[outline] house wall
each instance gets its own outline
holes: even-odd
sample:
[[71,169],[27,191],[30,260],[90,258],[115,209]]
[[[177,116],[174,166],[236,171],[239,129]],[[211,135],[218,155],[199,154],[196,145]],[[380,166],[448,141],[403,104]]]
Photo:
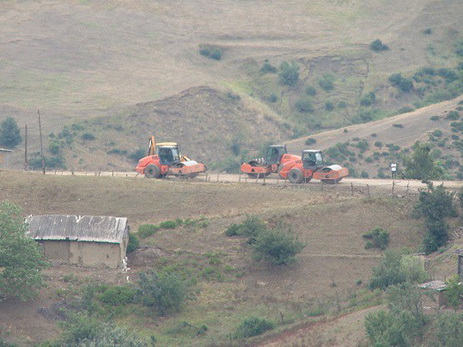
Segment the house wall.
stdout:
[[45,240],[40,242],[46,259],[53,261],[65,263],[69,264],[73,264],[91,267],[102,267],[117,268],[121,266],[123,256],[122,255],[121,244],[91,242],[87,242],[51,240]]

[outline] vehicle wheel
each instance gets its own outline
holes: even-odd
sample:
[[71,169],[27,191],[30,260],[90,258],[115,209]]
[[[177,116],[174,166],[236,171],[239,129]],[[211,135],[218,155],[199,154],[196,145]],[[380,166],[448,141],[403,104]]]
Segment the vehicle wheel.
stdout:
[[193,178],[197,177],[199,173],[195,172],[196,173],[191,173],[186,176],[189,178]]
[[336,184],[342,180],[342,176],[341,178],[335,179],[336,180],[322,179],[321,181],[326,184]]
[[151,164],[147,166],[144,171],[146,179],[147,178],[158,178],[161,176],[159,167],[153,164]]
[[248,173],[248,177],[250,178],[254,178],[253,179],[257,178],[259,174],[255,173]]
[[289,172],[288,177],[290,182],[295,184],[299,184],[303,182],[303,175],[301,171],[299,169],[295,168],[296,169],[293,169]]

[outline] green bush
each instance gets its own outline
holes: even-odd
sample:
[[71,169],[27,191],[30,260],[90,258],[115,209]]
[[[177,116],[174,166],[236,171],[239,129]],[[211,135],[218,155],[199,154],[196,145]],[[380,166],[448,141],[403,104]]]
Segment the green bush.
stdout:
[[386,250],[380,264],[374,267],[372,277],[368,285],[370,289],[379,288],[383,290],[392,285],[408,282],[413,283],[424,281],[426,279],[427,275],[422,267],[419,259],[408,256],[403,250]]
[[138,234],[140,238],[146,238],[152,235],[161,228],[157,225],[151,224],[143,224],[139,226],[138,230]]
[[374,92],[369,92],[369,93],[362,96],[360,100],[360,105],[365,106],[369,106],[375,103],[376,101],[376,96]]
[[377,52],[382,51],[388,50],[389,48],[387,45],[383,44],[381,40],[379,39],[377,39],[370,43],[370,49]]
[[392,74],[389,78],[389,81],[396,87],[405,92],[407,92],[413,89],[413,82],[410,80],[405,78],[399,73],[394,73],[396,74]]
[[443,312],[438,315],[436,320],[434,324],[436,331],[435,336],[435,340],[431,344],[432,346],[441,347],[460,347],[463,340],[463,318],[461,313]]
[[403,128],[403,125],[399,123],[395,123],[394,125],[393,123],[393,127],[399,128]]
[[299,67],[293,62],[290,64],[285,61],[281,63],[278,76],[279,76],[279,80],[281,84],[285,85],[292,86],[296,85],[299,79]]
[[461,305],[463,294],[463,284],[460,284],[460,279],[458,275],[455,275],[448,279],[447,279],[446,283],[447,287],[444,293],[447,300],[449,304],[455,311],[458,310]]
[[445,119],[453,120],[457,120],[461,117],[460,116],[458,111],[451,111],[446,115]]
[[331,101],[327,101],[325,104],[325,110],[330,111],[332,111],[334,109],[334,105]]
[[305,141],[305,145],[310,145],[308,146],[315,144],[317,142],[316,139],[313,138],[309,138]]
[[199,47],[199,53],[204,56],[208,57],[215,60],[220,60],[222,56],[222,51],[220,47],[208,45],[204,45],[200,44]]
[[49,152],[55,155],[56,155],[60,154],[61,150],[61,147],[59,142],[55,141],[50,141],[48,145],[48,148]]
[[383,144],[381,141],[375,141],[374,144],[375,147],[382,148]]
[[307,95],[311,96],[315,96],[317,93],[317,91],[315,87],[311,86],[307,86],[305,91]]
[[253,238],[257,236],[261,231],[266,229],[266,225],[258,216],[248,215],[244,221],[240,224],[233,224],[229,226],[225,233],[228,236],[245,236]]
[[236,333],[236,337],[243,338],[256,336],[261,334],[266,331],[274,329],[275,326],[273,322],[269,321],[269,320],[256,317],[251,317],[242,321],[238,327]]
[[87,141],[91,140],[95,140],[95,136],[91,133],[85,133],[81,135],[82,140]]
[[414,108],[413,108],[409,106],[403,106],[405,107],[401,107],[397,112],[399,114],[408,113],[414,111]]
[[296,254],[301,252],[306,245],[298,240],[295,236],[290,233],[290,230],[284,230],[282,226],[272,229],[265,229],[259,232],[255,238],[255,241],[252,246],[253,246],[254,257],[258,260],[264,260],[268,261],[274,265],[286,265],[295,261]]
[[439,116],[435,115],[431,117],[430,116],[430,120],[435,121],[439,120],[441,118]]
[[121,346],[146,347],[149,345],[124,328],[119,327],[111,323],[102,323],[95,318],[84,314],[74,314],[68,316],[67,320],[63,323],[65,330],[61,339],[57,340],[57,346]]
[[98,297],[100,301],[106,304],[113,305],[125,305],[134,302],[137,291],[135,288],[127,286],[107,286],[103,291]]
[[158,315],[162,316],[180,311],[183,306],[188,294],[185,281],[179,276],[174,273],[166,272],[162,272],[158,273],[152,271],[139,274],[139,296],[142,303],[149,307],[155,307]]
[[159,227],[163,229],[174,229],[179,225],[181,225],[181,219],[179,223],[179,221],[164,221],[159,224]]
[[129,239],[126,252],[129,253],[130,253],[136,250],[139,246],[140,242],[138,237],[136,234],[129,232]]
[[333,75],[329,74],[325,74],[322,78],[319,79],[318,83],[322,89],[323,89],[327,92],[328,92],[334,89],[335,85],[334,86],[334,81],[335,79]]
[[338,108],[339,108],[343,109],[347,107],[347,103],[343,101],[342,101],[338,103]]
[[388,246],[389,242],[389,232],[379,227],[377,227],[365,234],[361,236],[368,240],[365,246],[365,248],[379,248],[383,250]]
[[312,100],[310,97],[306,97],[299,99],[295,104],[296,109],[300,112],[303,113],[309,113],[314,111]]
[[273,66],[266,60],[260,70],[261,73],[275,73],[277,72],[277,68]]

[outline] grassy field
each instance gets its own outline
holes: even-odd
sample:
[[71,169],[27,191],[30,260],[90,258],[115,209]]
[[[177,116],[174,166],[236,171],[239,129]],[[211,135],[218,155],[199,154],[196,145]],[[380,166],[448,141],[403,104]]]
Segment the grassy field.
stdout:
[[[351,197],[348,185],[323,193],[314,185],[298,189],[246,184],[232,184],[151,180],[114,177],[45,176],[38,174],[2,171],[1,180],[0,200],[8,200],[22,207],[24,214],[81,214],[127,216],[133,232],[141,224],[180,219],[201,219],[201,224],[190,223],[173,229],[160,230],[151,236],[142,240],[142,248],[129,256],[130,280],[136,282],[138,272],[152,268],[158,270],[168,267],[184,272],[196,283],[194,299],[189,301],[181,313],[158,319],[145,309],[132,305],[113,308],[116,321],[133,329],[143,336],[155,335],[161,345],[209,345],[231,342],[240,343],[232,337],[238,324],[247,317],[255,315],[271,320],[277,324],[274,334],[304,322],[313,322],[380,303],[380,296],[365,289],[372,268],[380,259],[381,251],[363,248],[365,243],[361,235],[377,226],[388,229],[391,236],[391,247],[418,247],[422,236],[422,222],[410,218],[411,207],[410,200],[389,197],[387,192],[374,198]],[[31,338],[35,343],[56,337],[60,330],[55,320],[46,319],[35,311],[40,307],[52,308],[54,304],[63,300],[70,302],[79,296],[79,291],[89,283],[127,284],[125,273],[60,266],[46,270],[48,286],[36,300],[26,304],[11,302],[1,303],[0,324],[8,324],[8,333],[4,338],[20,344]],[[287,267],[275,267],[253,260],[244,238],[228,237],[223,234],[230,224],[242,222],[248,214],[257,215],[269,225],[285,222],[299,238],[307,244],[294,265]],[[204,325],[208,327],[206,335],[195,336],[195,328]],[[351,339],[361,341],[364,335],[359,334]],[[77,277],[70,281],[69,274]]]

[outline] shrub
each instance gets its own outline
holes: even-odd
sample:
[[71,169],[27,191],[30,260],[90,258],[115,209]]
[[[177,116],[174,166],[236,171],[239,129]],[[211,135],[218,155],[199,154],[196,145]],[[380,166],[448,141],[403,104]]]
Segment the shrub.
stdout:
[[429,144],[421,144],[420,142],[416,142],[412,148],[413,152],[412,156],[404,158],[405,174],[407,178],[414,179],[436,179],[440,178],[443,174],[443,169],[435,163],[434,159],[430,155],[431,148]]
[[146,238],[152,235],[161,228],[157,225],[151,224],[143,224],[139,226],[138,230],[138,234],[140,238]]
[[255,242],[253,244],[254,257],[258,260],[264,260],[268,261],[274,265],[286,265],[295,261],[295,257],[297,253],[300,253],[305,246],[305,244],[299,241],[295,236],[290,233],[290,230],[284,230],[282,226],[272,229],[265,229],[260,231],[255,238]]
[[260,70],[260,72],[265,74],[266,73],[275,73],[277,72],[277,68],[273,66],[266,60]]
[[381,40],[379,39],[377,39],[370,43],[370,49],[374,51],[381,51],[388,50],[389,48],[387,45],[383,44]]
[[321,78],[320,78],[318,82],[320,86],[323,89],[328,92],[334,89],[334,76],[330,74],[326,74]]
[[412,283],[424,281],[427,277],[419,258],[407,256],[405,251],[399,250],[386,250],[380,264],[377,266],[373,267],[373,273],[369,283],[369,289],[379,288],[383,290],[392,285],[408,282]]
[[309,138],[305,141],[305,145],[310,145],[308,146],[315,144],[317,142],[316,139],[313,138]]
[[222,52],[221,48],[216,46],[206,45],[200,44],[199,47],[199,53],[204,56],[208,57],[215,60],[220,60],[222,56]]
[[313,112],[314,110],[313,104],[311,98],[309,97],[305,97],[300,99],[296,102],[295,106],[298,111],[302,113],[306,113]]
[[266,229],[266,225],[258,216],[248,215],[244,221],[240,224],[233,224],[226,230],[225,234],[228,236],[235,236],[233,235],[242,236],[246,236],[254,238],[262,231]]
[[436,332],[435,335],[435,341],[430,345],[438,347],[456,347],[461,345],[461,341],[463,341],[463,322],[461,313],[444,312],[439,314],[435,323]]
[[317,93],[317,91],[315,87],[311,86],[307,86],[305,91],[307,95],[311,96],[315,96]]
[[432,33],[432,29],[430,28],[428,28],[424,30],[423,33],[427,35],[431,35]]
[[292,86],[296,85],[299,79],[299,67],[293,62],[290,64],[284,61],[280,64],[279,79],[280,83],[284,85]]
[[369,92],[369,93],[362,96],[360,100],[360,104],[363,106],[369,106],[376,102],[376,96],[374,92]]
[[274,328],[274,323],[268,320],[256,317],[251,317],[244,320],[238,327],[236,332],[236,336],[243,338],[255,336],[259,335],[265,332]]
[[86,141],[91,140],[95,140],[95,136],[93,134],[89,133],[85,133],[81,135],[82,140]]
[[146,156],[146,150],[144,149],[139,149],[129,154],[128,157],[132,162],[136,163],[142,158]]
[[135,288],[127,286],[107,286],[99,296],[99,300],[105,304],[114,305],[125,305],[134,302],[135,296],[137,292]]
[[436,115],[435,115],[431,117],[430,116],[430,120],[435,121],[439,120],[440,117]]
[[159,224],[159,227],[163,229],[175,229],[177,226],[182,224],[182,223],[181,219],[180,221],[164,221]]
[[399,123],[395,123],[397,124],[393,124],[393,127],[399,128],[403,128],[403,125]]
[[399,73],[394,73],[396,74],[392,74],[389,78],[389,81],[396,87],[405,92],[407,92],[413,89],[413,83],[412,81],[405,78]]
[[222,54],[222,53],[221,49],[214,49],[211,54],[210,57],[215,60],[221,60]]
[[334,105],[331,101],[327,101],[325,104],[325,109],[328,111],[332,111],[334,109]]
[[101,323],[96,318],[82,314],[74,314],[68,316],[66,321],[64,323],[65,330],[62,339],[57,345],[76,346],[122,346],[143,347],[148,345],[145,342],[140,340],[134,335],[124,328],[118,327],[111,323]]
[[185,282],[177,275],[173,273],[165,272],[156,273],[156,272],[151,271],[144,273],[140,273],[139,288],[139,295],[142,303],[147,306],[156,308],[158,315],[163,316],[172,313],[180,311],[187,297],[187,287]]
[[458,275],[454,275],[453,277],[449,278],[446,282],[447,287],[444,293],[447,299],[449,304],[455,311],[460,307],[462,298],[463,296],[463,284],[460,284],[460,279]]
[[379,248],[383,250],[386,248],[389,243],[389,232],[379,227],[377,227],[365,234],[361,236],[368,240],[365,246],[366,249],[371,248]]
[[342,101],[338,103],[338,108],[346,108],[347,106],[346,102]]
[[126,252],[129,253],[130,253],[136,250],[139,246],[140,242],[138,237],[136,234],[132,233],[129,232],[129,239]]
[[460,117],[459,112],[455,111],[451,111],[446,115],[445,119],[454,120],[458,120]]
[[277,94],[272,93],[269,98],[269,101],[273,103],[275,103],[278,99],[279,98],[275,95]]
[[405,107],[401,107],[398,111],[398,114],[408,113],[414,111],[414,108],[413,108],[409,106],[403,106]]
[[375,141],[374,144],[375,147],[382,148],[383,144],[381,141]]
[[48,147],[49,152],[55,155],[56,155],[60,154],[61,150],[61,147],[59,143],[55,141],[50,141]]

